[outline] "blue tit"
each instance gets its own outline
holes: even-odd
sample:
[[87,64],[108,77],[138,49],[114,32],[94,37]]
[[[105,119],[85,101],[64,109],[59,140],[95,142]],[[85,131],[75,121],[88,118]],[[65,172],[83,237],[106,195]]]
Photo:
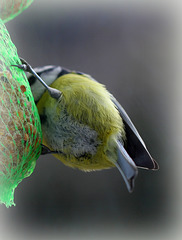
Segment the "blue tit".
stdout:
[[62,161],[65,165],[85,171],[92,171],[117,167],[121,174],[130,193],[134,187],[134,182],[138,173],[138,168],[157,170],[158,166],[157,162],[153,159],[148,151],[144,142],[126,112],[116,99],[108,91],[105,86],[96,81],[89,75],[79,72],[69,70],[60,66],[46,66],[33,69],[25,60],[21,59],[23,65],[15,65],[25,71],[29,72],[27,76],[30,84],[33,96],[37,106],[41,122],[43,137],[43,154],[51,153],[57,158]]

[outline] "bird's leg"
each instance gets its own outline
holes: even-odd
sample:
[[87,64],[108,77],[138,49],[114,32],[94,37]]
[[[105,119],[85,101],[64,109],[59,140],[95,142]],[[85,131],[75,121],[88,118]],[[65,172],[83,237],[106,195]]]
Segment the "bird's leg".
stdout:
[[22,64],[12,65],[10,66],[19,67],[17,68],[24,70],[22,71],[28,72],[30,73],[38,79],[44,86],[48,91],[50,96],[53,98],[57,99],[58,100],[61,96],[62,93],[58,90],[54,88],[49,87],[43,80],[26,61],[22,58],[19,59],[21,60]]

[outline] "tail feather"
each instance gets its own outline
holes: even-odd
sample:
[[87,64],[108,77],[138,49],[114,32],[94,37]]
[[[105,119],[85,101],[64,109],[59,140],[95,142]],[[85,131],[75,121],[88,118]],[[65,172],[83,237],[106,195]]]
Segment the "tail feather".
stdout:
[[117,167],[121,174],[125,182],[129,192],[132,192],[134,187],[134,182],[136,177],[138,173],[138,171],[137,167],[134,162],[128,154],[121,143],[118,140],[117,143],[117,148],[118,158],[116,163],[115,164],[116,168]]

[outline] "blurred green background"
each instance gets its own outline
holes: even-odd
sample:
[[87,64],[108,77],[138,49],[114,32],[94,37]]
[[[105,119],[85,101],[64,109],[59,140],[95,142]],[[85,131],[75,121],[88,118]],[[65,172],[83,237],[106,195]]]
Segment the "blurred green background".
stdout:
[[32,176],[24,180],[15,191],[15,198],[16,206],[6,210],[2,205],[0,209],[1,233],[2,239],[14,237],[20,239],[103,239],[127,239],[132,238],[143,239],[162,239],[163,233],[169,233],[175,224],[177,213],[176,204],[177,190],[174,166],[177,161],[175,154],[175,144],[172,140],[172,120],[171,115],[172,99],[171,82],[173,71],[171,62],[172,56],[172,45],[171,38],[173,26],[169,11],[145,6],[136,8],[129,5],[124,6],[114,3],[103,6],[97,3],[81,6],[65,4],[61,5],[53,1],[51,6],[47,1],[36,1],[18,17],[6,24],[12,39],[18,50],[19,55],[28,61],[33,67],[47,65],[60,65],[75,70],[81,71],[89,74],[100,82],[106,85],[109,91],[118,99],[130,116],[145,142],[151,154],[158,162],[161,170],[155,172],[151,171],[140,170],[133,194],[128,193],[121,176],[117,169],[106,170],[97,172],[86,173],[66,167],[54,157],[46,156],[39,158],[36,168]]

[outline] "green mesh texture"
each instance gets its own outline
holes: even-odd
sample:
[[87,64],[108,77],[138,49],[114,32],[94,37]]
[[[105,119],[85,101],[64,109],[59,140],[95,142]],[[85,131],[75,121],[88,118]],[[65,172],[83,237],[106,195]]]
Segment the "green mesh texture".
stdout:
[[16,67],[10,65],[21,63],[19,57],[18,57],[16,48],[12,42],[8,33],[1,19],[0,20],[0,203],[4,203],[8,207],[14,204],[14,191],[17,186],[22,180],[33,172],[37,158],[39,157],[41,150],[42,135],[39,115],[34,101],[28,81],[24,72]]
[[0,18],[5,22],[6,22],[12,19],[18,15],[30,5],[33,1],[34,0],[0,0]]

